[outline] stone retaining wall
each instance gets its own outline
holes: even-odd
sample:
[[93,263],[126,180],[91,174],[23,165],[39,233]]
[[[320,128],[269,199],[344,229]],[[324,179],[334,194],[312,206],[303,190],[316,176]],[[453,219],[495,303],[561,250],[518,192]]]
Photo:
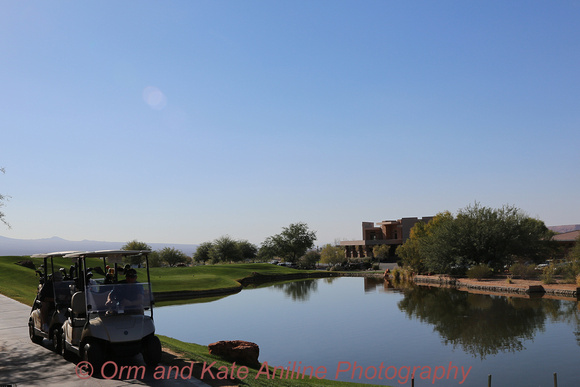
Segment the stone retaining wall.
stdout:
[[540,294],[547,294],[565,297],[570,297],[577,298],[579,294],[577,286],[575,289],[568,289],[552,287],[545,287],[541,285],[503,285],[495,283],[491,284],[466,282],[460,279],[449,276],[428,276],[418,275],[413,277],[413,281],[418,284],[436,284],[453,287],[494,292],[501,293]]

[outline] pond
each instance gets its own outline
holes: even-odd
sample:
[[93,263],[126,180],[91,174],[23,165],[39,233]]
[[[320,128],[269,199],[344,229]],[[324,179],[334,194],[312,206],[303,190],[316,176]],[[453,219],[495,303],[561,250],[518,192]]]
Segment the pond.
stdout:
[[267,362],[269,366],[325,368],[325,379],[385,385],[411,385],[409,373],[415,370],[415,385],[464,386],[487,386],[488,374],[492,375],[492,386],[553,386],[553,372],[557,373],[559,386],[580,385],[580,372],[577,366],[580,353],[580,315],[577,302],[553,299],[480,295],[451,289],[410,286],[403,289],[395,289],[382,279],[338,278],[304,280],[251,289],[211,302],[159,307],[155,314],[157,333],[181,340],[205,345],[221,340],[244,340],[257,343],[260,348],[260,362]]

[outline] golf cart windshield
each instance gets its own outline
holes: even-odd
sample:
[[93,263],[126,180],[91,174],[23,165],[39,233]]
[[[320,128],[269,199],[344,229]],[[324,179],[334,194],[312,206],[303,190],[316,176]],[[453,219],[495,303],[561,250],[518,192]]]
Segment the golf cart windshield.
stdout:
[[149,284],[145,283],[125,283],[107,284],[91,283],[87,285],[87,311],[90,313],[100,313],[100,312],[120,314],[144,314],[144,311],[150,310],[151,300],[151,293]]

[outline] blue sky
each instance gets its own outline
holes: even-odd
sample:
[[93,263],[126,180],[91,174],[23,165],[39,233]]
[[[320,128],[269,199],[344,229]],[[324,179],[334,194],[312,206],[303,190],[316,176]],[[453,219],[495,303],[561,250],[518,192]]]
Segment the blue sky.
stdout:
[[201,243],[224,235],[258,244],[293,222],[305,222],[318,233],[318,244],[361,237],[361,222],[433,215],[446,209],[454,212],[476,201],[495,208],[510,203],[551,225],[580,223],[580,75],[580,2],[576,1],[209,1],[0,2],[0,164],[7,172],[0,176],[0,193],[12,196],[3,209],[12,229],[1,226],[0,235],[15,238],[44,238],[56,235],[68,239],[186,243]]

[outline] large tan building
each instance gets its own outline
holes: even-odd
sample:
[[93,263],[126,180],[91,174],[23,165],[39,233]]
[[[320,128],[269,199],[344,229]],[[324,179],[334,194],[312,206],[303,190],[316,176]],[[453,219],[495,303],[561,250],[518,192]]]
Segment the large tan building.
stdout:
[[413,217],[411,218],[404,218],[397,220],[389,220],[376,223],[370,222],[362,222],[362,240],[348,241],[344,241],[340,243],[345,249],[345,254],[347,258],[352,258],[373,257],[373,248],[378,245],[387,245],[391,246],[391,255],[394,255],[394,251],[397,246],[401,245],[409,238],[411,228],[419,221],[427,223],[434,217],[425,217],[421,218]]

